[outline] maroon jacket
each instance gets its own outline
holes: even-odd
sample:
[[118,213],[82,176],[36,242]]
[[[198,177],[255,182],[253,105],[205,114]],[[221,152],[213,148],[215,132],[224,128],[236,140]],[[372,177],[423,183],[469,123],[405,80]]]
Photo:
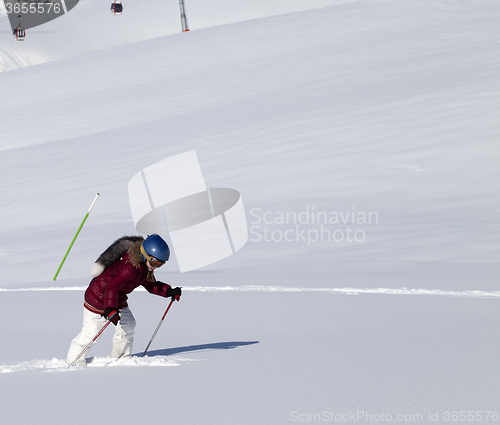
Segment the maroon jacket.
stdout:
[[136,265],[131,262],[129,251],[123,255],[122,259],[113,263],[106,268],[103,273],[93,279],[90,284],[85,293],[85,301],[84,306],[93,313],[102,314],[107,307],[120,309],[128,306],[127,301],[127,295],[139,286],[143,286],[149,292],[160,296],[167,297],[167,292],[171,286],[161,282],[153,281],[147,280],[148,270],[146,264],[142,262]]

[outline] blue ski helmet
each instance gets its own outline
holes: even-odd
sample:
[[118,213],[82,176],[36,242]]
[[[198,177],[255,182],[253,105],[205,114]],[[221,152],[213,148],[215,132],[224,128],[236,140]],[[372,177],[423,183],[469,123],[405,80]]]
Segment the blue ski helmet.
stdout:
[[169,260],[170,252],[168,245],[160,236],[156,234],[152,234],[145,239],[142,244],[142,247],[147,255],[155,258],[161,261],[165,262]]

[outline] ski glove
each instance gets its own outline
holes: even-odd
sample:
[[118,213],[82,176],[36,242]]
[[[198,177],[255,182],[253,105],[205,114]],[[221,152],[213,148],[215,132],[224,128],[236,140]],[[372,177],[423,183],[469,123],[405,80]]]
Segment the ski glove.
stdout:
[[118,322],[120,319],[119,310],[112,308],[107,307],[104,311],[104,315],[103,313],[104,318],[110,321],[115,326],[117,326]]
[[168,296],[166,297],[172,297],[172,300],[180,301],[181,293],[182,293],[181,288],[182,287],[178,287],[174,288],[169,288],[166,295]]

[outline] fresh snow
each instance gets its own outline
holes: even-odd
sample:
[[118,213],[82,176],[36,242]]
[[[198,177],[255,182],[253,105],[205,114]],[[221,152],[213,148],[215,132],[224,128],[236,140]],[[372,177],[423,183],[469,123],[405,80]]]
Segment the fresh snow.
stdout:
[[[151,357],[146,355],[145,357],[133,356],[125,358],[113,359],[108,357],[106,358],[92,357],[87,360],[87,367],[105,367],[128,366],[177,366],[181,364],[178,360],[185,360],[183,359],[176,359],[172,356],[164,356],[158,355]],[[8,373],[38,369],[44,369],[48,372],[63,371],[74,371],[82,369],[82,366],[69,367],[65,360],[54,358],[51,360],[39,360],[27,362],[23,362],[17,365],[0,366],[0,373]]]
[[[143,32],[121,20],[122,30],[140,34],[125,43],[112,36],[87,54],[87,20],[81,22],[81,32],[63,32],[77,17],[79,7],[58,22],[72,52],[29,32],[24,47],[0,41],[0,58],[13,66],[0,75],[0,205],[0,318],[2,325],[0,356],[0,424],[85,424],[94,420],[134,424],[283,424],[293,422],[356,422],[446,423],[446,412],[482,412],[482,423],[498,423],[488,411],[500,411],[499,324],[499,135],[500,6],[496,0],[388,0],[332,1],[330,7],[308,10],[297,1],[291,9],[274,9],[240,18],[226,13],[223,21],[194,26],[195,1],[186,4],[192,32],[182,34]],[[175,258],[156,273],[158,279],[183,288],[182,300],[172,306],[146,357],[141,356],[168,303],[139,289],[130,295],[130,306],[138,322],[133,357],[117,360],[109,358],[112,333],[108,328],[87,356],[89,368],[67,368],[64,361],[69,344],[81,327],[83,295],[94,259],[117,237],[135,233],[126,190],[131,177],[156,161],[195,149],[208,187],[229,187],[240,191],[248,220],[249,242],[234,255],[202,269],[180,274]],[[51,280],[96,192],[101,194],[57,279]],[[86,0],[78,13],[89,14],[98,3]]]
[[[177,33],[181,31],[180,9],[178,1],[150,0],[146,4],[138,1],[123,1],[124,11],[122,15],[113,15],[107,2],[92,0],[80,0],[77,6],[68,13],[39,27],[28,29],[25,41],[21,43],[14,40],[3,2],[0,2],[0,72],[43,63],[67,57],[101,50]],[[229,0],[219,0],[215,3],[204,0],[185,0],[189,28],[193,30],[280,14],[328,6],[345,2],[345,0],[241,0],[237,2]]]
[[[477,297],[481,298],[496,297],[500,297],[500,291],[493,292],[481,291],[445,291],[437,289],[432,290],[424,289],[413,289],[403,288],[399,289],[389,288],[369,288],[365,289],[359,288],[315,288],[293,287],[271,286],[261,286],[245,285],[236,287],[224,286],[208,287],[204,286],[196,287],[182,287],[183,291],[218,292],[230,292],[234,291],[245,292],[313,292],[355,294],[380,294],[403,295],[437,295],[457,297],[468,297],[472,298]],[[84,291],[86,287],[44,287],[24,288],[8,289],[0,288],[0,292],[53,291],[65,291],[69,290]],[[147,291],[143,288],[139,287],[134,291]]]

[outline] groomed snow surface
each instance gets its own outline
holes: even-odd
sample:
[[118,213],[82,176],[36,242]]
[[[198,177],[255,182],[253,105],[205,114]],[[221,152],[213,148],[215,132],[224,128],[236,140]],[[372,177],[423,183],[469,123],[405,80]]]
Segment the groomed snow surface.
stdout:
[[[29,66],[0,74],[0,212],[0,323],[0,423],[9,425],[123,424],[190,424],[383,423],[499,423],[500,377],[499,196],[498,192],[499,134],[500,5],[495,0],[337,1],[329,7],[204,28]],[[242,194],[251,238],[238,253],[203,269],[180,274],[175,258],[156,273],[158,279],[183,288],[182,302],[174,303],[146,357],[141,356],[169,302],[137,289],[128,302],[138,322],[133,358],[111,360],[111,332],[108,328],[87,356],[88,368],[68,368],[63,361],[70,342],[81,326],[83,296],[92,262],[115,238],[135,233],[126,190],[130,177],[156,161],[195,149],[208,187],[232,187]],[[56,282],[52,279],[95,193],[101,193]]]

